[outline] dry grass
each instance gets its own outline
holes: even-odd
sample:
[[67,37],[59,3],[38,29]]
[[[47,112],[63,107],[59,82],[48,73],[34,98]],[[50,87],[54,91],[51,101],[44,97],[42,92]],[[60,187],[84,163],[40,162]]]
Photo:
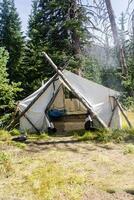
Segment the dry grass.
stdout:
[[134,194],[134,163],[133,144],[115,144],[111,142],[106,144],[89,142],[77,142],[73,137],[66,137],[58,138],[60,137],[50,138],[46,137],[40,138],[33,135],[30,142],[22,149],[19,145],[13,144],[10,140],[10,136],[6,137],[2,136],[4,139],[0,145],[1,150],[0,159],[1,178],[0,185],[0,199],[7,200],[90,200],[114,200],[118,199],[125,200],[129,200],[134,199],[133,192]]
[[[129,120],[134,127],[134,112],[125,112]],[[127,128],[128,126],[128,125],[124,117],[122,115],[122,122],[123,128]]]

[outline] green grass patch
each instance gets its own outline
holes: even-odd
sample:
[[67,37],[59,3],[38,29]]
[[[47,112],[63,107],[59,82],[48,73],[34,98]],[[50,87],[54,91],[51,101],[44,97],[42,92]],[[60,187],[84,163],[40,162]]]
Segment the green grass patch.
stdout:
[[1,152],[0,153],[0,175],[3,176],[3,175],[7,177],[8,176],[9,176],[13,169],[12,167],[12,163],[10,157],[7,153]]
[[74,137],[78,139],[79,141],[83,141],[94,140],[94,141],[103,143],[114,142],[119,143],[125,141],[123,142],[128,141],[130,141],[128,140],[134,141],[134,129],[124,129],[118,130],[120,129],[114,130],[110,130],[100,129],[100,130],[93,132],[82,132],[82,134],[79,134],[79,132],[74,134]]
[[0,130],[0,141],[9,141],[11,138],[11,136],[9,132],[5,130]]
[[32,190],[35,195],[37,199],[43,200],[45,198],[44,197],[48,200],[54,199],[57,200],[62,199],[61,197],[62,195],[68,199],[73,200],[79,200],[81,197],[82,192],[82,188],[80,187],[86,180],[84,176],[85,175],[81,175],[77,174],[70,169],[66,169],[66,168],[56,163],[46,163],[43,168],[38,168],[32,172],[31,177],[30,175],[27,179],[31,186]]
[[125,146],[124,150],[124,154],[134,154],[134,145],[133,144],[129,144]]
[[10,145],[14,146],[21,149],[25,149],[27,145],[24,143],[11,141]]
[[95,135],[91,132],[85,132],[82,136],[76,135],[74,136],[77,137],[78,140],[81,141],[86,141],[95,139]]
[[12,136],[19,136],[21,134],[19,130],[18,129],[14,129],[9,132]]
[[30,134],[29,133],[28,138],[30,141],[43,140],[49,140],[50,138],[50,136],[46,133],[41,133],[43,134],[38,135],[40,134]]

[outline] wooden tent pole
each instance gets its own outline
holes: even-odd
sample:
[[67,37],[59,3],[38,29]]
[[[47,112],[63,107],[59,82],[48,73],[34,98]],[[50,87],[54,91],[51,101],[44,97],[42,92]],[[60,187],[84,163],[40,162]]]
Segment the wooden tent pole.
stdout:
[[58,88],[55,94],[50,101],[45,110],[45,113],[48,111],[55,100],[62,86],[62,83]]
[[[117,105],[117,102],[116,102],[115,97],[112,96],[109,96],[109,100],[112,97],[114,101],[113,103],[114,103],[114,108],[112,109],[112,107],[111,108],[112,109],[112,113],[109,121],[109,120],[108,127],[110,127],[112,122],[115,111],[118,105]],[[113,106],[111,105],[111,106]]]
[[124,111],[119,101],[116,99],[117,104],[120,110],[127,122],[130,128],[132,128],[132,125]]
[[116,104],[113,110],[112,109],[112,114],[110,120],[108,124],[108,127],[110,127],[112,122],[115,111],[117,107],[117,106]]
[[31,102],[26,108],[25,110],[21,112],[19,116],[12,122],[8,128],[8,129],[12,129],[15,125],[20,119],[23,115],[24,117],[24,115],[34,104],[39,98],[47,89],[56,78],[57,78],[58,74],[57,72],[48,82],[45,86],[40,92]]
[[90,104],[89,106],[89,103],[85,100],[87,99],[85,99],[77,94],[77,93],[73,88],[66,78],[65,78],[63,74],[54,63],[48,55],[44,52],[43,53],[43,54],[48,61],[55,70],[57,73],[58,74],[59,74],[65,83],[70,89],[74,94],[85,106],[89,111],[90,112],[92,116],[96,116],[96,120],[97,119],[100,124],[101,122],[101,124],[104,128],[108,128],[106,124],[101,120],[97,114],[92,111],[92,108]]

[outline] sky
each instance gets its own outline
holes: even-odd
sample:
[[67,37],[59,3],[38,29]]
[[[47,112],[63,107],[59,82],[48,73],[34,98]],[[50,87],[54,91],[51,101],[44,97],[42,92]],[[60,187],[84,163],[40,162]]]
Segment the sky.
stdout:
[[[25,33],[26,33],[27,25],[28,20],[30,12],[31,12],[31,5],[32,0],[15,0],[15,4],[20,17],[22,22],[22,29],[24,32]],[[115,14],[116,17],[119,17],[122,11],[125,11],[128,4],[128,0],[111,0],[111,1]]]

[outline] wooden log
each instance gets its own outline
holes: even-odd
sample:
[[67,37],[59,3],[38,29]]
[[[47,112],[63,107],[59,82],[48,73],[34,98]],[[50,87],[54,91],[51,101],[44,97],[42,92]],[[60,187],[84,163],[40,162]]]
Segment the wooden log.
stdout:
[[58,68],[51,59],[44,51],[43,53],[45,57],[51,65],[55,70],[57,73],[58,74],[59,74],[65,83],[70,89],[75,96],[83,103],[88,110],[90,112],[91,116],[96,117],[96,118],[101,125],[105,128],[109,128],[107,126],[101,119],[92,109],[92,106],[88,103],[90,102],[87,102],[85,98],[84,98],[80,95],[77,94],[77,93],[68,81],[64,76],[62,72]]

